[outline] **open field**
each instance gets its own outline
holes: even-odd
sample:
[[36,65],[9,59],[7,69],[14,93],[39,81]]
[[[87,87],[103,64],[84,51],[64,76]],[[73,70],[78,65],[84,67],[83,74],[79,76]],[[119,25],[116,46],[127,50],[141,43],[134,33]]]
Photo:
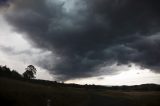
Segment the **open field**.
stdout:
[[1,104],[5,104],[2,106],[160,106],[160,91],[128,91],[122,90],[124,91],[116,90],[109,90],[104,88],[100,89],[89,88],[81,87],[82,88],[66,86],[65,87],[61,86],[55,86],[57,85],[52,86],[40,84],[33,83],[25,81],[18,80],[0,77],[0,100]]

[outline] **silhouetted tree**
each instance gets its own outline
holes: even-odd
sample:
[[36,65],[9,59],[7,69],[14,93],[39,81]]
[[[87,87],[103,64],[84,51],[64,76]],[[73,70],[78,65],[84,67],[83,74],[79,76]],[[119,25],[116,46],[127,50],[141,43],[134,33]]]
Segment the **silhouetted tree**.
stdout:
[[25,70],[27,70],[23,73],[23,77],[29,79],[35,78],[36,71],[37,71],[35,67],[33,65],[29,65]]
[[12,77],[17,78],[21,78],[22,77],[21,74],[19,74],[16,70],[12,70],[11,73],[12,73]]
[[0,75],[3,76],[11,76],[11,72],[10,68],[9,68],[6,66],[0,66]]
[[16,70],[12,70],[6,66],[1,66],[0,64],[0,76],[12,78],[22,78],[21,74],[19,74]]

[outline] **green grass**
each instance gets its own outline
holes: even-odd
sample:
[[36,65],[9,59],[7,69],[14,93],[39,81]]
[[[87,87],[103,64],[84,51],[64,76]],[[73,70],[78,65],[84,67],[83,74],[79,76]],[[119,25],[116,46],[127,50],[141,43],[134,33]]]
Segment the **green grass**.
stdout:
[[135,91],[126,92],[124,91],[108,90],[103,88],[103,89],[86,88],[84,87],[78,88],[66,86],[65,87],[59,86],[53,85],[55,86],[48,86],[40,84],[33,83],[25,81],[16,80],[7,78],[0,78],[0,100],[1,104],[5,104],[2,106],[48,106],[48,100],[50,100],[50,106],[160,106],[160,92],[158,91],[143,91],[139,92]]

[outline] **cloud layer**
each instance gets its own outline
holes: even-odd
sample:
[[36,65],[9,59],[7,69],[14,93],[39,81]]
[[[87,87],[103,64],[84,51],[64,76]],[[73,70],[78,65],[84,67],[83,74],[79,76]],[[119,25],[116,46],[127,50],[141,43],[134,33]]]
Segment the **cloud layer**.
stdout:
[[97,75],[99,69],[108,65],[108,66],[116,63],[119,65],[133,63],[137,64],[145,68],[148,68],[156,72],[159,72],[160,66],[160,36],[159,32],[160,24],[160,9],[158,0],[91,0],[37,0],[11,0],[10,6],[7,11],[5,15],[6,20],[14,27],[16,31],[26,34],[28,39],[36,46],[50,51],[57,56],[56,63],[54,63],[53,67],[47,67],[46,62],[41,62],[41,66],[60,76],[59,79],[62,80],[66,80],[75,78],[86,77],[90,76]]

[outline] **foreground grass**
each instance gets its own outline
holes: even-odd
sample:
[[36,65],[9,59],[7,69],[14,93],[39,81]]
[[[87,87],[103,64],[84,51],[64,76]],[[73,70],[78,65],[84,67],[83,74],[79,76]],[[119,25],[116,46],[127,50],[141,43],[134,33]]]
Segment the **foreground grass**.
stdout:
[[104,89],[89,89],[84,87],[80,88],[69,87],[53,86],[47,86],[39,84],[32,83],[24,81],[17,80],[6,78],[0,78],[0,100],[1,104],[5,104],[2,106],[160,106],[160,92],[158,91],[144,91],[138,92],[134,91],[130,92],[120,91],[116,91]]

